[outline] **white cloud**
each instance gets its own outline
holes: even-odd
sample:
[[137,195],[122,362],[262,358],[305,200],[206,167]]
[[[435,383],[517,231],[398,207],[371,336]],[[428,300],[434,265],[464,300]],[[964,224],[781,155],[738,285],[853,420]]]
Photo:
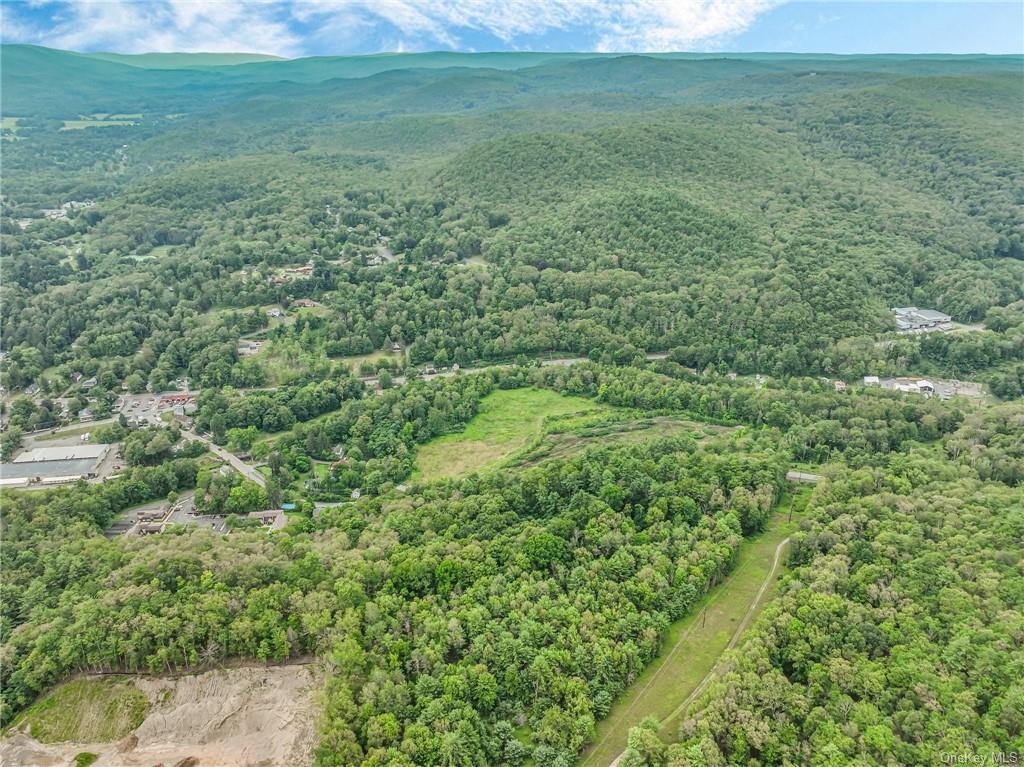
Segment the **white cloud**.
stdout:
[[4,37],[77,50],[156,51],[255,51],[288,56],[311,52],[311,44],[334,53],[366,49],[366,40],[386,41],[391,49],[467,48],[460,39],[470,33],[490,35],[506,47],[529,47],[529,38],[556,31],[571,33],[579,48],[606,51],[659,51],[714,48],[748,28],[758,16],[784,0],[73,0],[36,0],[35,6],[51,9],[50,14],[5,19]]
[[180,51],[229,52],[260,52],[286,56],[302,54],[302,40],[291,30],[287,12],[283,13],[281,3],[259,0],[240,0],[236,2],[221,0],[156,0],[149,2],[130,0],[74,0],[74,2],[43,3],[44,8],[54,8],[48,20],[40,21],[37,14],[30,33],[27,29],[29,22],[19,18],[18,37],[11,35],[5,22],[4,40],[17,40],[73,50],[104,50],[128,53]]
[[458,29],[470,29],[488,33],[509,45],[522,36],[540,35],[555,30],[586,30],[598,51],[668,51],[716,45],[719,40],[742,32],[762,13],[780,4],[784,0],[298,0],[293,8],[299,17],[324,19],[329,25],[332,14],[384,20],[408,37],[451,47],[458,47]]

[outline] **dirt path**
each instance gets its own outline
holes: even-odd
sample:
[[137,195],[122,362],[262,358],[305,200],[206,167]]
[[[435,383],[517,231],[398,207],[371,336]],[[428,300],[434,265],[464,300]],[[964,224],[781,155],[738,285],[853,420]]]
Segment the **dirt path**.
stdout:
[[[791,539],[787,536],[775,549],[772,566],[770,571],[763,581],[754,600],[749,606],[739,626],[734,633],[727,646],[725,652],[733,649],[760,609],[762,600],[768,588],[774,581],[777,575],[783,550],[789,543]],[[704,677],[698,685],[670,715],[662,720],[662,728],[682,714],[688,707],[704,690],[713,678],[721,672],[725,659],[721,657],[715,665]],[[617,765],[621,755],[612,764]]]
[[[584,754],[579,767],[617,767],[624,754],[622,750],[628,730],[647,715],[656,715],[663,727],[677,720],[722,669],[722,654],[734,647],[761,609],[769,590],[776,581],[792,527],[778,511],[769,527],[759,540],[750,542],[746,558],[727,579],[709,594],[703,607],[681,621],[682,629],[668,650],[658,659],[647,680],[636,691],[627,690],[628,702],[621,711],[614,711],[601,728],[605,734]],[[667,709],[686,689],[691,690],[679,704]]]

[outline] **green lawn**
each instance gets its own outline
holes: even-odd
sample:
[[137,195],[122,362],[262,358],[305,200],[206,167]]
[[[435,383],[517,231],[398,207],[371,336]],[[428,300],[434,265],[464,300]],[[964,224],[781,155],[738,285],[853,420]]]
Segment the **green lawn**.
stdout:
[[433,439],[418,449],[413,481],[429,481],[457,477],[496,466],[540,435],[545,417],[608,409],[604,406],[583,398],[563,396],[547,390],[527,389],[497,390],[483,399],[479,411],[462,432]]
[[404,362],[405,356],[403,351],[393,351],[389,349],[387,350],[377,350],[368,354],[344,357],[337,358],[337,361],[347,365],[358,375],[362,364],[367,362],[376,364],[389,359],[392,363],[397,362]]
[[734,571],[698,603],[691,614],[671,626],[658,656],[616,703],[607,717],[598,724],[593,745],[583,752],[578,767],[607,767],[625,749],[628,730],[651,714],[662,722],[661,737],[671,740],[692,694],[712,670],[739,627],[748,628],[763,607],[774,596],[781,565],[766,591],[757,599],[760,588],[771,570],[776,549],[798,526],[798,518],[790,519],[790,509],[801,510],[811,489],[803,488],[796,495],[786,497],[761,534],[744,542],[741,546]]
[[56,433],[48,433],[39,435],[34,438],[38,441],[49,441],[67,438],[67,437],[78,436],[91,432],[99,427],[108,426],[108,423],[101,423],[97,425],[90,423],[90,424],[68,429],[61,430]]
[[75,679],[59,686],[34,704],[12,724],[11,728],[28,732],[42,743],[54,743],[66,741],[89,742],[111,742],[121,739],[141,724],[145,716],[147,704],[145,695],[124,677],[107,677],[98,679]]

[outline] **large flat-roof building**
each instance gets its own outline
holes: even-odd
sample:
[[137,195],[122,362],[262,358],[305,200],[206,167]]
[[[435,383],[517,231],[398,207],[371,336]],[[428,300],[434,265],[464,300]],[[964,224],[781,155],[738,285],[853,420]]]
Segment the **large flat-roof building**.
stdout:
[[98,460],[105,456],[111,445],[107,444],[82,444],[76,445],[35,448],[23,452],[13,459],[12,463],[44,462],[70,460],[93,459]]
[[952,321],[951,316],[933,309],[921,309],[917,307],[896,307],[892,310],[895,315],[897,328],[899,332],[911,332],[932,329],[940,329],[944,325]]
[[6,486],[16,486],[34,482],[53,484],[91,478],[96,476],[99,467],[113,446],[109,444],[63,446],[36,448],[22,452],[9,463],[0,465],[0,481]]

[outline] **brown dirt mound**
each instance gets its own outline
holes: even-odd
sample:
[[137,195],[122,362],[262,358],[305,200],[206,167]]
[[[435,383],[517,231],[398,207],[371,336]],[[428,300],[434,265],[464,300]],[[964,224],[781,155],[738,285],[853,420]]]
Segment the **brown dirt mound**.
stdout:
[[136,677],[133,681],[150,702],[146,719],[131,735],[117,743],[94,744],[70,743],[44,745],[21,733],[0,743],[0,763],[8,767],[48,767],[68,764],[78,752],[89,751],[100,755],[95,767],[151,767],[156,764],[207,767],[300,767],[311,764],[315,735],[312,695],[318,684],[313,667],[301,665],[274,667],[245,667],[211,671],[193,675],[165,677]]

